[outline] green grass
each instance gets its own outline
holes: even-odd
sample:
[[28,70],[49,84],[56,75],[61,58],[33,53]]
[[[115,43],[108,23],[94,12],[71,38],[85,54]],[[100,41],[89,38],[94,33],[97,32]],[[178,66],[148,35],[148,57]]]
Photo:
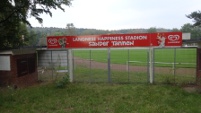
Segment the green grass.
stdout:
[[[196,49],[192,48],[192,49],[177,48],[176,51],[176,55],[174,49],[155,49],[154,60],[156,62],[173,63],[175,60],[176,64],[176,67],[196,67]],[[129,61],[140,61],[140,63],[130,63],[130,65],[147,65],[148,59],[148,49],[111,49],[111,63],[116,64],[125,64]],[[86,59],[93,59],[94,61],[103,62],[107,62],[108,56],[108,51],[107,49],[101,50],[94,49],[90,50],[74,50],[74,56]],[[174,65],[172,64],[154,64],[157,66],[171,67]],[[91,53],[91,57],[90,55]]]
[[[196,49],[176,49],[176,53],[174,50],[175,49],[156,49],[155,52],[155,62],[162,62],[173,63],[175,59],[176,65],[176,67],[196,67]],[[170,67],[174,64],[168,64],[164,65],[164,64],[161,66],[170,66]],[[156,66],[160,66],[162,64],[156,64]]]
[[[75,71],[74,70],[75,80],[81,82],[79,81],[84,82],[109,82],[109,81],[108,78],[108,72],[107,70],[97,69],[90,70],[89,68],[81,67],[77,67]],[[147,83],[147,76],[146,72],[130,72],[130,73],[123,71],[111,71],[111,80],[110,82],[115,83]]]
[[[75,81],[80,82],[85,82],[90,83],[90,82],[94,83],[99,82],[104,83],[108,82],[117,83],[148,83],[149,80],[147,76],[147,72],[129,72],[129,73],[125,71],[111,71],[110,75],[111,77],[110,82],[108,79],[108,73],[107,69],[103,70],[104,69],[92,69],[81,66],[76,68],[74,72]],[[158,73],[154,75],[154,82],[157,84],[177,84],[179,85],[195,83],[196,78],[192,75],[185,75],[187,74],[179,75],[172,75],[172,73],[164,73],[158,74]]]
[[189,93],[183,90],[179,87],[175,87],[167,85],[132,84],[109,84],[99,83],[95,84],[83,83],[73,83],[75,84],[70,84],[66,87],[62,89],[55,88],[55,84],[50,84],[38,86],[29,87],[29,88],[13,90],[11,89],[4,89],[6,88],[0,90],[0,109],[2,113],[65,113],[197,113],[201,112],[201,95],[197,93]]

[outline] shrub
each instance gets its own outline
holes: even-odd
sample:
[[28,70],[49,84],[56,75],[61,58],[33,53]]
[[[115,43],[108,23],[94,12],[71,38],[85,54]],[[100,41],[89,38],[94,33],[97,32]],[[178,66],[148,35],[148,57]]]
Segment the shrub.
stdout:
[[56,83],[56,87],[59,88],[64,88],[67,84],[71,83],[69,81],[69,76],[67,75],[63,77],[61,78],[63,79],[58,80]]

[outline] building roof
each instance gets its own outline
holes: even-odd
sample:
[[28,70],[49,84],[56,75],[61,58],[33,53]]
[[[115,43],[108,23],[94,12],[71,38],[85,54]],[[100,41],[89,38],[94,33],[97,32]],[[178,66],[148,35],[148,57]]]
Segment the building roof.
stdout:
[[8,56],[8,54],[11,55],[16,55],[27,54],[36,53],[36,49],[34,48],[25,48],[21,49],[16,49],[8,50],[4,50],[0,51],[0,55],[6,54],[5,55],[7,54]]

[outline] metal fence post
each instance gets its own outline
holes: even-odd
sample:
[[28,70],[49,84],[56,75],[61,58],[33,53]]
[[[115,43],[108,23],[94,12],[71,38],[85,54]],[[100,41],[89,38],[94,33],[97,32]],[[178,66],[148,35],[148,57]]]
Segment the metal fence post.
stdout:
[[128,70],[127,68],[128,74],[128,83],[130,80],[130,74],[129,70],[130,72],[129,67],[130,56],[130,52],[128,48],[128,63],[127,61],[128,68],[127,66]]
[[89,54],[89,56],[90,68],[90,76],[91,78],[90,79],[92,83],[92,70],[91,66],[92,68],[91,60],[92,62],[91,55],[91,48],[89,51],[90,56]]
[[110,64],[111,66],[110,58],[110,54],[111,52],[109,47],[108,49],[108,82],[111,83],[111,67]]
[[176,83],[176,71],[175,73],[176,69],[176,48],[174,48],[174,58],[173,71],[174,79],[174,83]]
[[68,62],[69,70],[68,68],[69,73],[69,77],[71,83],[72,82],[74,81],[73,68],[73,60],[72,49],[68,49]]
[[149,66],[150,65],[149,60],[149,50],[147,50],[147,83],[149,83],[149,80],[150,76],[148,75],[150,75]]
[[52,49],[51,51],[51,64],[52,76],[52,81],[53,79],[53,73],[54,75],[53,70],[54,72],[53,68],[54,70],[53,60],[52,53]]

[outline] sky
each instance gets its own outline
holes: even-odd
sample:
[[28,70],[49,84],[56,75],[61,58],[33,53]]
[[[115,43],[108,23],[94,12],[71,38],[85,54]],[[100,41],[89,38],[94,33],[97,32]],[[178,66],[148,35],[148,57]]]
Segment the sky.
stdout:
[[180,29],[184,24],[189,23],[193,24],[193,20],[186,17],[189,13],[196,11],[201,10],[201,0],[73,0],[71,6],[64,6],[65,12],[58,9],[56,10],[51,10],[53,15],[52,17],[46,14],[40,15],[43,19],[43,23],[42,25],[37,22],[35,18],[31,17],[30,16],[29,20],[33,27],[52,27],[65,28],[68,23],[73,23],[76,28],[100,29],[105,30],[133,29],[142,28],[149,28],[153,27],[171,29],[176,28]]

